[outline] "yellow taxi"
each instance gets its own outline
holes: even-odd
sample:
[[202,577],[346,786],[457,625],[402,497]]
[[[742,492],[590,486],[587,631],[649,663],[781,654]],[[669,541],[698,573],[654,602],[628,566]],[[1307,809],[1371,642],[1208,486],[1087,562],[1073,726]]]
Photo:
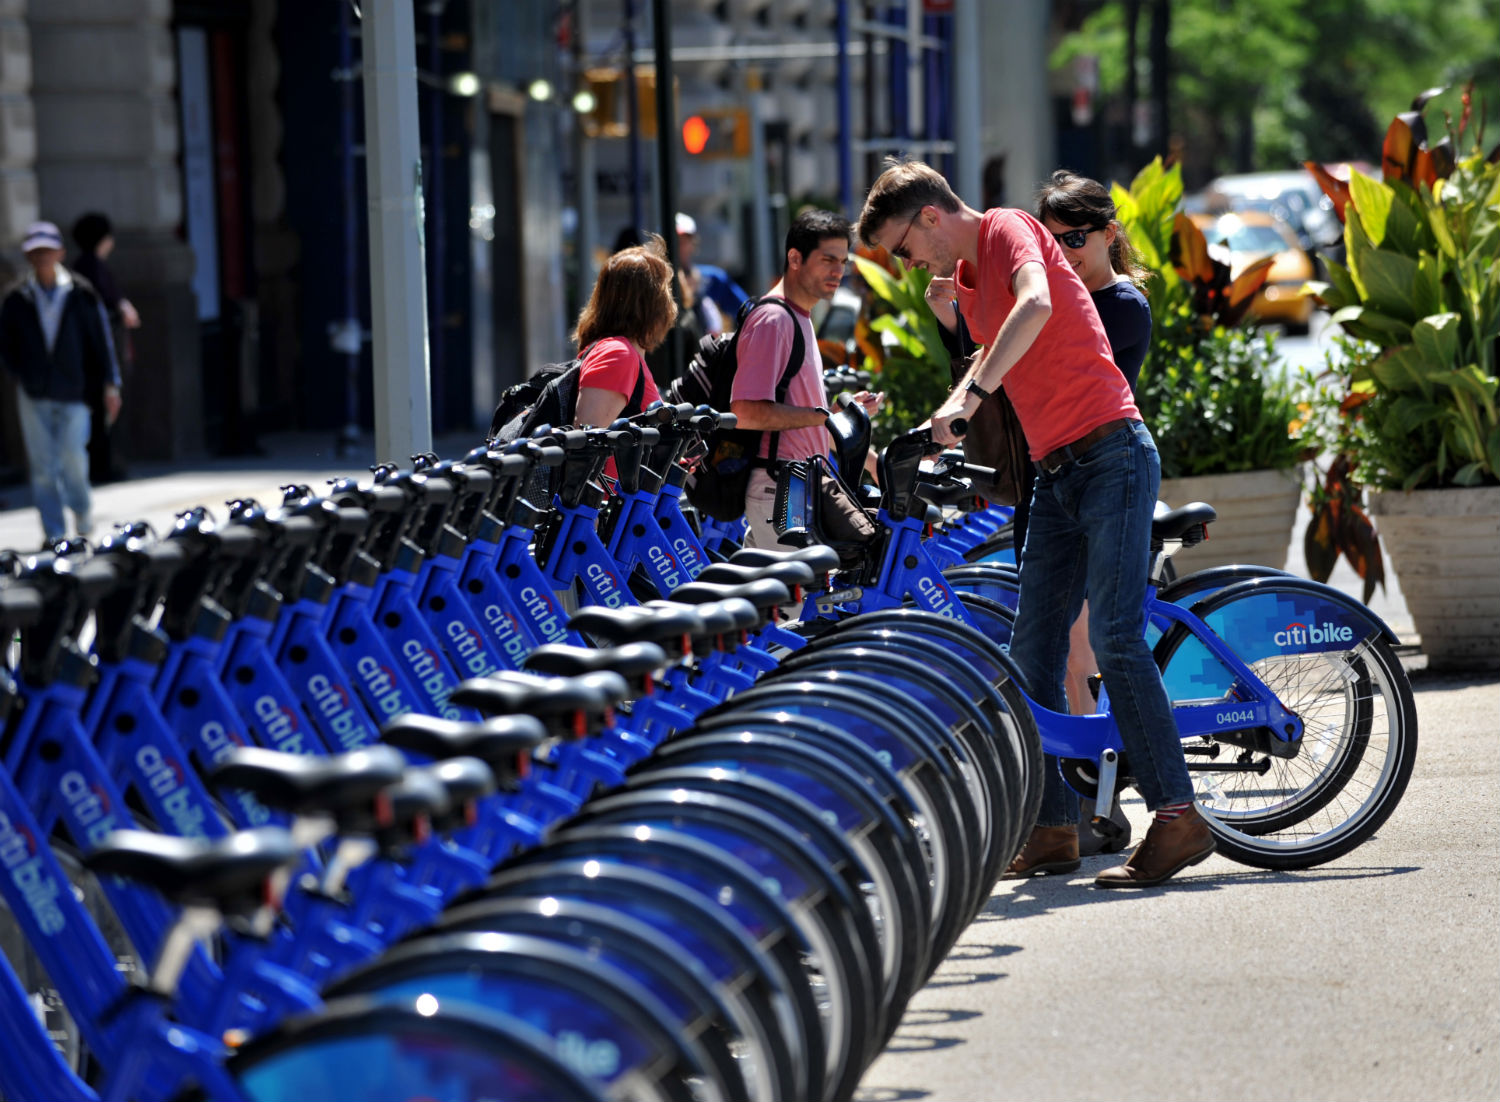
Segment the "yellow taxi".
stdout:
[[1236,276],[1249,264],[1268,256],[1274,259],[1265,285],[1252,302],[1251,313],[1260,320],[1281,323],[1290,331],[1306,332],[1314,310],[1312,297],[1299,294],[1303,284],[1315,277],[1313,264],[1286,225],[1266,211],[1242,210],[1223,214],[1195,213],[1189,217],[1203,231],[1211,251],[1230,264],[1232,276]]

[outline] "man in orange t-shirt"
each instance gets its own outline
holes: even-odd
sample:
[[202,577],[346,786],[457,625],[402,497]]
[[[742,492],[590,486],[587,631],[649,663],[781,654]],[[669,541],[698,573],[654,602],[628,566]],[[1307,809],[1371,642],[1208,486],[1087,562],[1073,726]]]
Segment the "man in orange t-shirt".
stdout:
[[[1197,810],[1169,700],[1144,637],[1144,597],[1150,562],[1150,529],[1160,478],[1159,457],[1120,372],[1091,297],[1050,233],[1026,212],[999,207],[982,213],[962,203],[943,178],[926,164],[907,162],[890,165],[874,183],[859,221],[860,239],[936,276],[954,277],[960,308],[972,334],[986,349],[930,418],[936,440],[953,443],[952,421],[970,416],[1002,384],[1019,417],[1038,471],[1021,561],[1019,602],[1010,651],[1029,695],[1044,708],[1066,712],[1062,683],[1070,630],[1086,594],[1090,605],[1090,638],[1137,784],[1155,816],[1147,835],[1125,865],[1101,872],[1094,881],[1100,887],[1141,887],[1160,883],[1214,851],[1213,835]],[[1051,760],[1036,829],[1004,875],[1013,878],[1078,869],[1077,804]]]

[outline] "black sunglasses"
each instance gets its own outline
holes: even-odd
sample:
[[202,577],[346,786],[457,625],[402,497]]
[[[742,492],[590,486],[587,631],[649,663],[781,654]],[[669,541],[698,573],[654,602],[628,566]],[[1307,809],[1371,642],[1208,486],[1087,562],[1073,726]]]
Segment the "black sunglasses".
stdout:
[[907,239],[915,222],[925,208],[925,205],[918,208],[909,221],[905,231],[897,245],[890,250],[892,255],[904,262],[909,262],[910,258],[905,246]]
[[1080,249],[1085,245],[1088,234],[1101,230],[1105,227],[1092,227],[1085,229],[1075,229],[1052,235],[1056,241],[1070,249]]

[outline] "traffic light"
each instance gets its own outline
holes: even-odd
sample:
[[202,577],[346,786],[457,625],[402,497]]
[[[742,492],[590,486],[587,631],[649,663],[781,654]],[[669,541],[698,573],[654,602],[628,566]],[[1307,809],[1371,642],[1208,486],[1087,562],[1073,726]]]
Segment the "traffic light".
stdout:
[[682,124],[681,135],[685,151],[690,155],[704,159],[747,158],[750,154],[751,129],[748,109],[742,108],[707,109],[686,119]]
[[[583,75],[587,90],[594,96],[592,109],[579,115],[584,129],[590,137],[616,138],[627,137],[629,132],[627,88],[624,83],[625,72],[615,68],[586,69]],[[644,69],[635,74],[640,137],[650,140],[657,136],[656,102],[656,78],[654,70]],[[674,95],[677,89],[674,77]]]

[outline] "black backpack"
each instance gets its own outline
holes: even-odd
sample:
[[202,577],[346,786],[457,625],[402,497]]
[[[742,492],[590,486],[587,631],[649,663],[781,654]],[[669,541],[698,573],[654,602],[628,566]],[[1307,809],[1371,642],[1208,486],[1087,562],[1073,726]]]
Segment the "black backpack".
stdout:
[[[546,365],[527,379],[508,388],[503,392],[492,417],[488,438],[493,443],[505,443],[530,436],[535,429],[543,425],[558,427],[573,424],[576,410],[582,361],[592,344],[571,361]],[[619,416],[630,416],[641,412],[645,388],[645,366],[642,362],[635,386]]]
[[[775,304],[786,310],[793,320],[793,345],[790,358],[775,388],[775,401],[783,404],[792,380],[802,366],[805,349],[804,336],[790,305],[781,297],[767,296],[745,302],[739,312],[734,333],[726,335],[713,335],[703,338],[685,373],[670,384],[663,398],[670,403],[705,404],[720,412],[729,410],[737,362],[737,340],[751,312],[762,304]],[[748,481],[759,460],[760,447],[764,434],[761,430],[721,429],[707,437],[707,450],[685,492],[697,511],[719,521],[730,521],[743,515]],[[776,462],[779,433],[772,433],[768,462]]]

